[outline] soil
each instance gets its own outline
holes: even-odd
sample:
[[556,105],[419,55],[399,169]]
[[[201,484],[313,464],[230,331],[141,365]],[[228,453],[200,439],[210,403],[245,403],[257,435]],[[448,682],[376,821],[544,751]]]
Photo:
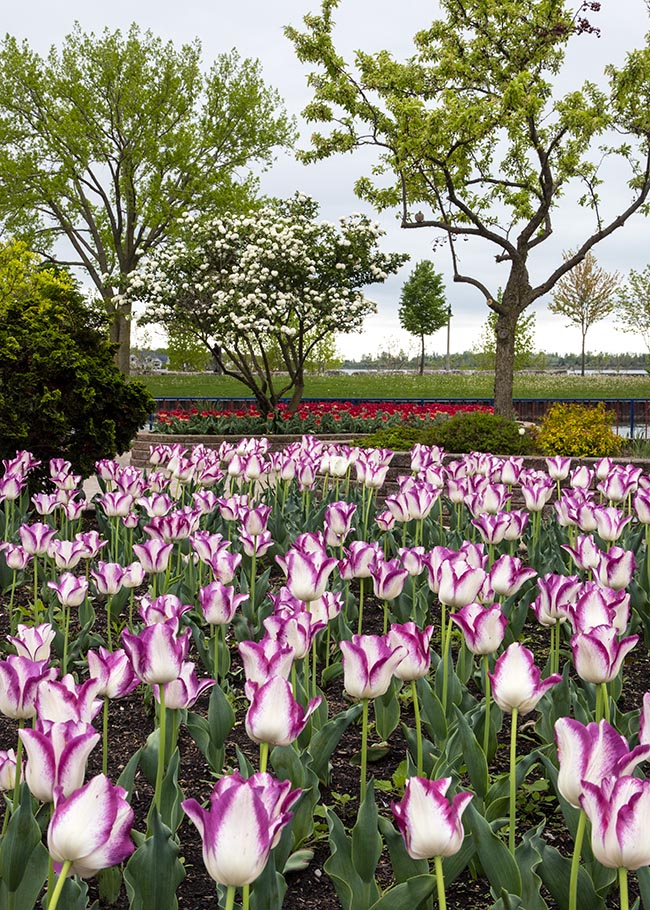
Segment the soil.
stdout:
[[[110,748],[108,774],[115,781],[134,752],[142,745],[153,728],[153,715],[139,689],[131,695],[110,705]],[[288,887],[283,907],[288,910],[316,907],[320,910],[339,910],[340,904],[333,886],[323,867],[329,855],[325,825],[323,821],[312,844],[313,858],[306,870],[287,876]],[[352,760],[360,751],[360,725],[350,725],[333,755],[331,786],[321,788],[321,803],[332,807],[348,827],[354,824],[358,806],[359,768]],[[216,907],[215,884],[206,872],[202,861],[201,842],[195,827],[186,818],[178,831],[187,876],[177,889],[178,907],[193,910]],[[213,782],[208,777],[205,760],[186,729],[181,727],[178,740],[181,758],[179,783],[186,797],[192,796],[201,801],[208,798]],[[639,708],[650,679],[650,657],[642,641],[625,664],[624,710]],[[494,901],[484,880],[475,880],[468,869],[448,888],[448,907],[481,910],[491,907]],[[573,846],[559,810],[542,802],[525,808],[527,828],[546,820],[545,837],[566,856],[571,856]],[[244,728],[245,703],[239,698],[236,724],[226,746],[226,772],[237,768],[236,746],[257,766],[259,749],[249,741]],[[370,772],[376,781],[389,781],[406,754],[406,744],[400,726],[389,739],[387,754],[370,766]],[[143,831],[154,791],[138,770],[132,801],[136,817],[136,829]],[[325,690],[331,717],[351,704],[338,677]],[[547,646],[547,632],[531,623],[525,632],[536,641],[532,646],[539,663]],[[15,748],[17,728],[11,720],[4,719],[0,726],[0,749]],[[507,717],[491,772],[507,769]],[[390,801],[398,794],[377,790],[379,812],[390,817]],[[378,878],[383,888],[391,883],[391,867],[384,855],[378,869]],[[101,772],[101,749],[99,745],[91,755],[88,765],[88,777]],[[378,628],[367,627],[364,632],[381,632],[381,610],[367,609],[365,617],[374,617]],[[410,703],[402,706],[402,721],[408,726],[414,726]],[[120,897],[112,906],[120,910],[128,910],[128,900],[123,888]],[[203,695],[193,710],[206,714],[209,692]],[[5,611],[0,616],[0,641],[4,641],[8,631]],[[634,876],[630,876],[631,905],[637,894]],[[613,892],[607,907],[618,907],[618,896]],[[232,647],[233,667],[237,669],[238,655]],[[527,737],[521,736],[520,749],[525,752]],[[97,896],[94,880],[91,884],[91,897]],[[547,895],[549,907],[555,907],[553,900]]]

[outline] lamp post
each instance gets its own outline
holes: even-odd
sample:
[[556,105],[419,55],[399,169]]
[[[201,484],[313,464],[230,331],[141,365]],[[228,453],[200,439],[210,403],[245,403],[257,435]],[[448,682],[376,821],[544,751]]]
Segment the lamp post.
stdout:
[[446,364],[446,371],[450,371],[450,327],[452,312],[451,306],[449,304],[447,311],[447,341]]

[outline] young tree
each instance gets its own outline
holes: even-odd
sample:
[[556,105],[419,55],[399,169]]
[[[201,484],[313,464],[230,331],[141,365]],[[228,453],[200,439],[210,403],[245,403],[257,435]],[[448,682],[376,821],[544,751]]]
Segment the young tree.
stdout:
[[[542,369],[545,361],[545,355],[536,351],[535,340],[535,333],[536,313],[530,313],[521,317],[518,321],[515,332],[514,371],[535,367]],[[490,312],[484,325],[477,344],[473,351],[478,363],[479,369],[494,371],[496,366],[497,336],[496,332],[497,322],[497,316],[496,312]]]
[[631,270],[626,283],[619,289],[617,299],[617,313],[622,331],[635,334],[643,338],[645,345],[650,353],[650,265],[640,272]]
[[[569,323],[578,325],[581,332],[581,375],[585,375],[585,346],[588,329],[595,323],[609,316],[614,310],[616,303],[615,293],[620,281],[619,273],[609,273],[599,266],[594,254],[590,252],[557,282],[549,308],[550,312],[567,317]],[[565,261],[573,256],[573,250],[564,254]]]
[[10,458],[19,449],[27,449],[44,462],[44,471],[51,457],[64,457],[72,463],[74,470],[86,476],[93,472],[96,461],[125,450],[153,409],[153,400],[143,385],[126,379],[114,363],[114,346],[107,340],[102,317],[88,309],[69,272],[58,268],[40,266],[39,258],[18,241],[0,247],[0,458]]
[[[598,3],[584,2],[575,13],[564,0],[439,0],[443,16],[415,35],[415,55],[403,64],[387,52],[355,54],[355,67],[349,66],[335,48],[333,13],[341,0],[321,0],[321,12],[304,17],[305,29],[287,28],[299,59],[316,66],[308,79],[314,96],[304,113],[310,121],[325,124],[325,131],[312,135],[312,149],[301,155],[308,162],[367,145],[377,146],[379,159],[355,187],[359,195],[381,209],[401,208],[403,228],[438,230],[449,246],[456,281],[473,285],[497,315],[497,350],[495,374],[495,410],[504,416],[511,413],[516,324],[523,311],[555,286],[595,245],[623,225],[634,212],[646,210],[650,186],[650,47],[630,52],[622,69],[607,65],[608,91],[588,82],[561,96],[554,84],[569,42],[594,29],[585,19],[585,9],[596,10]],[[541,245],[550,238],[562,200],[578,191],[581,203],[594,219],[571,257],[550,268],[541,280],[533,281],[532,268]],[[461,238],[490,245],[507,271],[501,303],[487,280],[462,268],[458,247]],[[624,177],[609,197],[617,202],[606,205],[600,193],[604,163],[614,157],[629,168],[613,168],[612,181]]]
[[[219,56],[207,74],[202,71],[199,41],[178,48],[133,25],[125,36],[121,31],[86,34],[77,25],[61,46],[44,58],[8,35],[0,45],[0,220],[8,234],[27,239],[31,247],[63,265],[83,268],[99,292],[110,319],[110,338],[119,344],[119,366],[128,373],[130,338],[130,301],[120,294],[140,258],[165,239],[176,218],[188,208],[206,213],[232,208],[249,198],[257,186],[249,167],[269,165],[276,147],[290,144],[295,131],[275,92],[264,85],[258,62],[239,58],[235,51]],[[66,241],[68,253],[59,258],[60,240]]]
[[400,324],[406,331],[420,338],[419,376],[424,374],[425,337],[430,336],[447,324],[450,315],[445,304],[445,295],[442,275],[435,271],[433,263],[429,261],[425,261],[417,263],[402,289],[398,313]]
[[[298,194],[291,199],[248,212],[203,219],[189,212],[184,219],[177,239],[154,252],[132,278],[129,295],[147,303],[146,320],[169,329],[182,328],[195,334],[210,350],[223,373],[242,382],[253,394],[263,415],[271,414],[281,397],[292,391],[291,409],[296,409],[303,393],[305,363],[321,341],[334,333],[359,331],[364,317],[375,311],[375,304],[366,298],[361,289],[396,272],[408,256],[380,253],[377,242],[384,232],[365,215],[353,215],[334,224],[317,221],[318,206],[312,199]],[[273,354],[279,350],[285,373],[277,375]]]

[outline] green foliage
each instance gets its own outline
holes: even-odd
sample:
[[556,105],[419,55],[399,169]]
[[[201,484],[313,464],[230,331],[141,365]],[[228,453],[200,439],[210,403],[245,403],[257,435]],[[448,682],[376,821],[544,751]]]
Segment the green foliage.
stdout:
[[204,345],[191,333],[180,328],[174,328],[169,331],[167,348],[168,358],[168,368],[175,371],[204,371],[210,367],[211,358]]
[[617,311],[620,321],[620,328],[624,331],[641,337],[650,352],[650,266],[646,266],[640,273],[631,269],[626,284],[619,288],[617,300]]
[[538,436],[538,446],[544,455],[559,455],[581,457],[602,457],[617,455],[622,447],[622,440],[612,431],[615,416],[607,410],[602,402],[595,406],[559,403],[553,404],[544,417]]
[[433,334],[445,325],[449,317],[446,306],[442,275],[436,272],[431,261],[418,262],[402,288],[398,313],[400,324],[405,330],[421,339],[420,374],[424,372],[424,338]]
[[[545,355],[541,353],[537,353],[535,347],[535,327],[536,317],[533,312],[528,315],[519,317],[515,331],[514,346],[514,370],[519,370],[544,367]],[[498,317],[496,312],[490,312],[483,327],[481,335],[474,351],[478,361],[478,369],[494,371],[496,363],[497,339],[496,330]]]
[[145,387],[139,383],[126,381],[114,363],[114,347],[105,338],[104,328],[87,308],[72,279],[66,272],[39,268],[37,258],[20,243],[11,243],[0,249],[0,457],[9,458],[18,449],[27,449],[44,462],[57,455],[68,459],[76,471],[86,476],[94,470],[95,461],[125,450],[153,407],[153,402]]
[[259,182],[251,168],[270,165],[276,147],[291,144],[295,128],[283,109],[277,93],[264,85],[258,61],[240,59],[236,51],[220,55],[210,68],[202,66],[199,41],[177,47],[132,24],[127,33],[105,29],[100,35],[83,32],[79,25],[44,58],[9,35],[0,44],[0,219],[8,234],[23,237],[36,249],[52,248],[56,240],[68,245],[64,258],[85,269],[112,320],[112,340],[121,342],[120,365],[129,372],[130,303],[119,296],[126,278],[141,257],[167,239],[175,218],[189,207],[204,213],[236,207],[254,196]]
[[535,450],[534,435],[529,431],[521,432],[522,428],[517,422],[483,411],[459,413],[450,418],[442,417],[425,428],[402,426],[391,427],[356,440],[357,445],[391,449],[395,451],[408,451],[417,443],[443,447],[447,452],[459,454],[473,451],[488,452],[499,455],[521,455],[532,454]]
[[[647,212],[650,189],[650,117],[646,100],[650,91],[650,48],[630,52],[620,69],[606,66],[603,88],[591,82],[573,83],[562,96],[557,75],[573,42],[593,43],[588,22],[567,0],[439,0],[434,21],[424,23],[413,38],[414,53],[401,61],[385,50],[370,52],[357,49],[350,63],[337,51],[335,16],[342,0],[321,0],[319,11],[305,15],[303,28],[285,28],[299,60],[310,67],[308,81],[312,96],[303,114],[314,125],[309,149],[298,154],[305,162],[363,149],[367,172],[355,183],[358,196],[381,210],[399,211],[405,229],[430,229],[449,247],[455,280],[471,285],[498,315],[494,410],[505,416],[512,412],[513,353],[517,321],[526,308],[545,296],[595,245],[623,225],[634,211]],[[554,237],[557,217],[566,217],[566,200],[575,198],[584,211],[574,224],[588,224],[577,241],[575,255],[560,263],[552,262],[544,275],[534,274],[530,263],[540,244]],[[458,240],[469,239],[493,254],[502,271],[503,299],[497,304],[493,276],[464,270]],[[603,163],[611,161],[618,186],[609,188],[608,198],[617,200],[610,208],[600,197]],[[375,146],[375,158],[367,158],[367,146]]]

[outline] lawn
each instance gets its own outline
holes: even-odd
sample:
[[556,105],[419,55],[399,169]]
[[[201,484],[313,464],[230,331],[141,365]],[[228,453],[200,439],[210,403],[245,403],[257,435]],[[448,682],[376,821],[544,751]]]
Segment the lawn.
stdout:
[[[438,400],[450,398],[470,399],[491,397],[493,393],[493,376],[489,372],[465,373],[438,373],[422,376],[404,373],[365,373],[333,375],[311,375],[306,377],[305,398],[422,398]],[[646,375],[591,375],[583,377],[559,374],[522,374],[515,374],[514,395],[521,398],[649,398],[650,394],[650,377]],[[229,378],[209,373],[191,374],[159,374],[140,377],[156,398],[190,397],[205,398],[250,397],[249,389]]]

